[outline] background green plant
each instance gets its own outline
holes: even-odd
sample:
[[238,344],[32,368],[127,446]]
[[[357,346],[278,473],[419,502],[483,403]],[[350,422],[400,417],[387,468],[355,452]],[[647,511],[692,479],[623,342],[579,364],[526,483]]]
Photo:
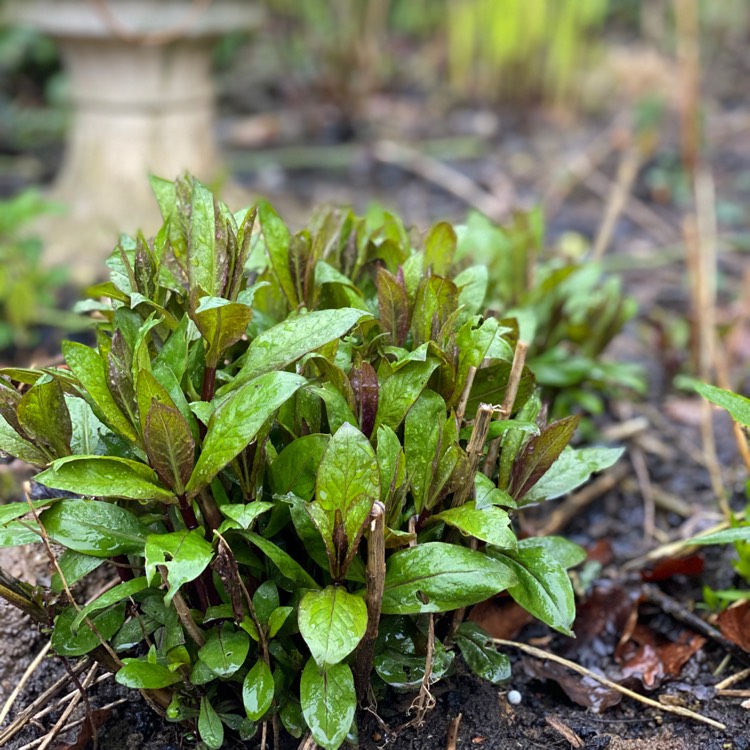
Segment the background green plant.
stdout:
[[[560,537],[517,540],[511,521],[518,508],[562,495],[618,459],[620,449],[569,447],[577,417],[546,423],[531,369],[518,366],[517,325],[484,312],[488,286],[486,267],[457,261],[458,238],[450,224],[438,224],[416,243],[390,214],[363,219],[346,210],[327,211],[294,236],[266,201],[234,215],[197,181],[152,181],[166,223],[153,240],[123,237],[109,263],[112,280],[90,289],[100,322],[95,348],[68,341],[62,346],[67,368],[0,370],[0,448],[39,467],[35,499],[0,507],[0,545],[53,541],[63,548],[50,592],[42,594],[0,575],[0,594],[51,626],[56,653],[72,657],[89,653],[115,672],[118,683],[144,691],[173,719],[195,727],[205,748],[223,747],[226,731],[248,740],[265,720],[297,737],[309,729],[316,744],[334,749],[356,733],[356,705],[396,690],[419,690],[416,707],[423,712],[431,684],[450,672],[457,651],[477,674],[496,683],[509,677],[509,661],[478,627],[463,622],[466,607],[504,591],[549,626],[570,635],[575,601],[566,569],[584,560],[584,550]],[[69,597],[70,587],[104,564],[116,568],[121,582],[83,608]]]

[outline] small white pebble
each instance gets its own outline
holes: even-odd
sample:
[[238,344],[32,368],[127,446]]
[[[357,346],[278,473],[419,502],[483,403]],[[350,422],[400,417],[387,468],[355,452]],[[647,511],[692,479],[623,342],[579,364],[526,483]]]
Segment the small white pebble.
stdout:
[[507,694],[507,698],[508,702],[512,705],[519,705],[522,700],[522,696],[520,692],[516,690],[510,690]]

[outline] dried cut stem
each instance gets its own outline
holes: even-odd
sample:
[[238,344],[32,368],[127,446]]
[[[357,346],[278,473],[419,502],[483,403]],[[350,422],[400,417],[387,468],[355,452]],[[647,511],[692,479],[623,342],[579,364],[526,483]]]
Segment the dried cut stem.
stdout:
[[459,428],[460,428],[464,418],[471,390],[472,389],[477,370],[476,366],[470,366],[468,371],[465,385],[460,398],[456,412],[456,417]]
[[523,643],[502,639],[492,639],[493,643],[500,646],[514,648],[524,652],[536,658],[551,661],[561,665],[577,673],[594,680],[607,687],[635,700],[658,710],[675,714],[704,723],[721,730],[726,730],[726,725],[720,722],[680,706],[674,706],[660,703],[622,686],[576,663],[541,649]]
[[367,629],[364,636],[358,647],[356,657],[356,682],[357,696],[360,704],[364,703],[367,696],[382,605],[386,567],[385,562],[385,506],[376,500],[371,511],[367,539],[368,558],[366,572],[366,600],[368,615]]
[[[172,598],[172,602],[179,618],[183,626],[190,637],[199,648],[205,644],[206,640],[204,634],[197,626],[190,613],[189,608],[181,592],[177,591]],[[168,586],[168,571],[166,566],[160,565],[157,568],[161,576],[163,583]]]
[[405,726],[414,726],[418,727],[423,725],[425,715],[434,708],[436,701],[430,690],[430,684],[432,672],[432,665],[434,654],[435,635],[434,628],[434,614],[427,615],[428,623],[427,643],[425,659],[425,671],[422,680],[419,693],[411,705],[409,712],[415,711],[415,717]]
[[446,750],[457,750],[458,733],[462,717],[462,713],[460,713],[451,720],[448,728],[446,746]]
[[478,408],[471,437],[467,446],[467,456],[469,460],[469,470],[466,478],[452,498],[451,507],[458,507],[464,504],[473,490],[474,478],[477,472],[490,424],[492,415],[498,407],[491,404],[481,403]]
[[[528,346],[526,342],[519,340],[515,348],[513,361],[504,399],[500,409],[496,414],[497,420],[507,420],[511,415],[516,398],[524,367]],[[498,459],[502,438],[497,436],[490,444],[485,461],[483,472],[486,476],[490,477]]]

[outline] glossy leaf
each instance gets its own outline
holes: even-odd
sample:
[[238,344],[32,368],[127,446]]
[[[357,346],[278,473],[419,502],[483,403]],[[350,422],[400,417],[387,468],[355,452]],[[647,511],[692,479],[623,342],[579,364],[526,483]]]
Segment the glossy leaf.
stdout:
[[624,448],[598,448],[597,447],[574,449],[567,446],[550,468],[534,486],[524,495],[520,499],[522,505],[526,505],[560,497],[571,492],[587,482],[591,478],[592,474],[609,468],[617,462],[623,454]]
[[520,547],[514,552],[503,552],[491,549],[487,551],[496,558],[505,562],[514,572],[518,583],[508,587],[508,593],[525,609],[534,616],[551,627],[566,635],[572,635],[571,627],[575,616],[575,602],[573,588],[564,566],[543,548],[538,546]]
[[492,644],[489,636],[474,623],[466,622],[460,626],[456,639],[456,641],[467,664],[476,675],[494,684],[500,683],[509,679],[511,675],[511,667],[509,658],[505,654],[498,652]]
[[65,341],[62,345],[63,354],[66,362],[83,387],[86,395],[100,411],[106,423],[116,432],[126,439],[138,444],[139,437],[134,426],[118,405],[108,387],[105,362],[97,352],[87,346],[75,342]]
[[123,624],[125,616],[125,604],[121,603],[92,617],[91,621],[96,631],[92,630],[85,622],[79,629],[73,629],[72,624],[77,614],[77,610],[73,607],[66,607],[55,619],[51,640],[52,646],[60,656],[72,657],[81,656],[89,652],[101,644],[100,638],[106,640],[111,638]]
[[136,658],[122,658],[123,666],[114,676],[118,683],[126,687],[138,689],[154,690],[168,687],[183,680],[182,674],[171,671],[163,665]]
[[120,583],[99,596],[80,610],[74,619],[71,626],[71,630],[76,631],[81,625],[85,617],[89,616],[93,612],[101,610],[127,599],[148,588],[148,583],[146,577],[143,576]]
[[278,281],[280,288],[287,300],[289,306],[292,310],[298,306],[299,301],[291,274],[289,260],[289,251],[290,235],[289,231],[278,215],[268,202],[263,200],[257,203],[258,216],[271,266]]
[[311,500],[314,493],[315,482],[319,465],[330,439],[328,435],[312,434],[303,436],[295,440],[285,447],[271,465],[270,470],[270,479],[273,490],[276,494],[285,495],[291,492],[305,501]]
[[692,385],[704,398],[728,411],[732,418],[738,423],[743,426],[750,427],[750,399],[742,395],[709,384],[698,382],[693,382]]
[[475,508],[482,509],[492,505],[497,505],[508,508],[515,508],[517,503],[504,491],[495,486],[494,482],[479,471],[475,477],[474,485],[475,493]]
[[72,435],[72,426],[62,387],[58,380],[46,376],[41,379],[24,394],[17,406],[17,418],[26,435],[37,443],[45,446],[57,457],[69,455]]
[[224,728],[220,717],[211,704],[207,696],[201,696],[200,708],[198,718],[198,732],[203,743],[211,750],[218,750],[224,745]]
[[571,416],[549,424],[538,436],[532,437],[516,459],[513,468],[509,492],[516,501],[525,496],[530,490],[546,473],[563,451],[571,439],[579,421],[578,416]]
[[[228,387],[233,389],[262,374],[281,369],[301,358],[306,354],[342,337],[353,327],[369,315],[361,310],[350,308],[341,308],[333,310],[320,310],[290,318],[259,335],[253,340],[248,348],[242,367]],[[219,394],[223,393],[225,389],[220,389]]]
[[375,429],[382,425],[389,427],[393,430],[397,430],[409,410],[424,389],[430,377],[438,364],[437,359],[430,358],[424,361],[412,361],[388,377],[381,383]]
[[258,659],[254,666],[249,670],[243,682],[242,695],[243,703],[247,717],[253,721],[260,721],[270,708],[273,702],[275,687],[273,677],[267,663],[262,659]]
[[50,538],[59,544],[80,553],[101,557],[110,557],[118,555],[143,553],[148,532],[135,515],[125,509],[110,503],[92,500],[76,500],[62,500],[40,514],[40,521]]
[[319,668],[313,659],[309,659],[302,673],[300,685],[300,694],[302,711],[315,742],[327,750],[336,750],[342,745],[353,722],[356,705],[356,697],[352,672],[347,664],[337,664],[323,669]]
[[464,534],[499,547],[509,549],[515,549],[517,545],[516,537],[510,526],[510,519],[506,511],[493,505],[489,505],[483,508],[477,508],[476,503],[472,501],[461,506],[448,509],[432,517],[433,519],[441,521],[459,530]]
[[425,389],[406,415],[404,427],[404,448],[406,459],[406,468],[411,486],[411,492],[414,499],[416,511],[420,512],[427,502],[438,462],[446,411],[446,405],[442,397],[433,391]]
[[188,270],[190,281],[190,286],[193,291],[213,296],[221,295],[226,280],[227,270],[226,259],[222,257],[221,247],[217,241],[217,232],[220,228],[217,223],[215,200],[210,191],[201,183],[194,181],[192,185],[191,208],[189,215]]
[[402,272],[395,276],[381,266],[376,273],[381,328],[389,334],[391,343],[400,347],[405,341],[408,333],[410,320],[408,298]]
[[318,589],[319,587],[315,580],[289,555],[279,547],[268,540],[250,531],[240,532],[240,533],[259,548],[265,556],[269,558],[284,576],[297,585],[305,588]]
[[563,537],[553,536],[548,536],[544,537],[528,537],[519,541],[518,546],[525,549],[534,548],[542,548],[551,556],[559,562],[564,568],[568,569],[576,566],[587,560],[587,553],[585,549],[579,545]]
[[467,548],[440,542],[429,542],[404,550],[396,552],[388,558],[382,609],[383,614],[410,614],[446,611],[463,607],[482,601],[517,583],[517,579],[509,565],[482,553]]
[[83,495],[103,497],[117,497],[136,500],[151,500],[174,501],[174,493],[159,483],[156,473],[147,465],[139,462],[113,456],[70,456],[54,461],[50,468],[36,476],[36,481],[46,486]]
[[[72,586],[88,574],[100,566],[103,562],[102,558],[76,552],[70,549],[67,549],[58,557],[57,562],[67,585]],[[52,576],[50,586],[53,592],[60,593],[64,590],[63,581],[56,569]]]
[[145,547],[145,574],[150,582],[155,578],[157,565],[166,567],[169,587],[164,599],[165,604],[169,603],[181,586],[197,578],[207,568],[213,557],[213,547],[205,540],[201,528],[190,531],[186,530],[164,534],[152,534],[147,537]]
[[235,673],[243,665],[249,651],[250,641],[248,634],[242,630],[234,631],[230,625],[225,625],[220,628],[215,628],[210,631],[206,642],[200,649],[198,653],[199,658],[215,674],[220,677],[228,677]]
[[247,530],[259,516],[275,507],[273,503],[260,501],[256,501],[246,504],[227,504],[220,506],[220,512],[229,520],[222,525],[223,528],[239,528]]
[[223,352],[239,340],[245,333],[252,316],[252,309],[246,305],[234,302],[218,297],[204,297],[201,301],[193,316],[193,320],[208,344],[206,356],[209,366],[215,366]]
[[18,432],[8,423],[4,417],[0,415],[0,450],[10,455],[32,464],[39,466],[45,465],[48,461],[47,456],[33,444],[20,436]]
[[153,400],[147,414],[143,435],[146,451],[150,462],[162,483],[171,488],[175,494],[182,495],[193,470],[195,443],[187,421],[177,408]]
[[331,439],[318,469],[316,485],[316,502],[312,505],[324,511],[318,517],[314,517],[329,548],[335,549],[338,541],[334,539],[337,513],[342,520],[348,546],[353,545],[373,505],[380,495],[380,475],[375,453],[368,439],[353,425],[343,424]]
[[362,598],[349,593],[342,586],[328,586],[325,590],[308,592],[299,604],[298,622],[301,634],[309,647],[312,657],[320,667],[339,663],[344,659],[356,648],[366,631],[368,618],[366,604]]
[[256,378],[233,393],[214,413],[209,422],[200,457],[187,485],[188,491],[194,494],[212,480],[217,473],[241,452],[257,434],[268,418],[307,381],[303,378],[289,372],[271,372]]

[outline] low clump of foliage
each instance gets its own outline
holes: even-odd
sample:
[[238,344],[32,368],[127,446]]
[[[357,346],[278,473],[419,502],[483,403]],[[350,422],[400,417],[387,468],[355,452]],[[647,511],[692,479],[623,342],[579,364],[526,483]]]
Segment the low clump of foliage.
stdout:
[[[731,527],[712,533],[700,535],[688,540],[689,544],[705,545],[726,544],[734,545],[737,557],[733,564],[736,572],[745,584],[750,584],[750,517],[746,508],[744,515],[730,519]],[[695,388],[705,399],[727,411],[744,435],[746,447],[742,454],[747,463],[750,453],[750,444],[747,440],[747,432],[750,427],[750,399],[737,393],[708,384],[687,379],[687,384]],[[704,598],[707,604],[714,608],[720,608],[732,602],[750,598],[750,593],[747,589],[739,588],[716,590],[706,587],[704,591]],[[746,497],[750,500],[750,479],[746,485]]]
[[[63,656],[90,654],[116,672],[117,682],[144,692],[172,718],[196,729],[203,747],[220,748],[228,731],[248,740],[264,721],[297,737],[308,731],[322,748],[337,748],[356,731],[356,709],[393,691],[415,691],[417,715],[425,710],[431,684],[450,672],[458,653],[478,675],[497,683],[509,678],[509,660],[476,625],[462,621],[466,607],[505,591],[531,613],[562,633],[571,634],[575,598],[566,570],[586,557],[578,546],[560,537],[518,539],[511,523],[516,510],[566,493],[618,459],[619,449],[569,447],[578,418],[571,416],[547,424],[532,371],[523,364],[516,320],[486,314],[487,268],[456,261],[457,237],[451,226],[438,223],[418,244],[388,214],[367,221],[347,211],[328,211],[294,236],[266,201],[234,215],[196,180],[152,181],[166,223],[153,239],[123,237],[110,260],[111,280],[91,289],[99,322],[96,347],[64,343],[65,368],[5,369],[0,374],[0,449],[42,468],[30,500],[0,507],[0,544],[53,543],[62,547],[50,591],[33,590],[1,575],[0,593],[52,627],[52,647]],[[103,564],[117,570],[121,582],[84,606],[74,602],[69,589]]]
[[82,321],[78,316],[71,315],[57,309],[59,291],[66,281],[67,275],[63,268],[42,268],[41,261],[43,246],[41,240],[29,233],[29,224],[38,217],[55,209],[54,205],[45,200],[35,190],[26,190],[10,200],[0,201],[0,350],[11,346],[28,347],[37,343],[41,326],[62,327],[68,329],[81,327]]

